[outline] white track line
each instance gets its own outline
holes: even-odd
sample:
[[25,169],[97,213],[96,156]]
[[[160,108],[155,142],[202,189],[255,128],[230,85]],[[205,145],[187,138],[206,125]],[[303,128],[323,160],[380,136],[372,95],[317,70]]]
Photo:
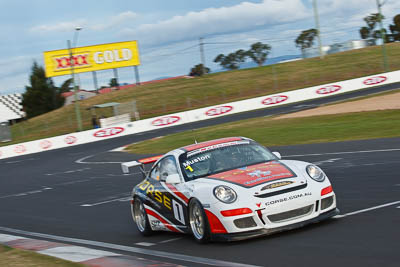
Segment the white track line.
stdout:
[[96,155],[90,155],[85,157],[84,157],[75,161],[75,163],[82,164],[120,164],[125,162],[87,162],[83,161],[94,156]]
[[352,212],[341,215],[337,215],[333,217],[335,218],[341,218],[358,214],[367,212],[369,211],[378,209],[386,207],[395,205],[400,204],[400,201],[396,201],[394,202],[388,203],[376,206],[369,208],[364,209]]
[[321,153],[311,154],[295,155],[291,155],[281,156],[284,157],[295,157],[312,156],[331,155],[351,154],[362,153],[368,153],[383,152],[387,152],[400,151],[400,148],[397,148],[393,149],[375,150],[356,151],[340,152]]
[[131,197],[124,197],[122,198],[114,199],[106,201],[90,204],[83,204],[79,206],[85,207],[89,207],[105,204],[118,201],[127,201],[131,200]]
[[256,265],[251,265],[232,262],[213,259],[199,257],[181,254],[165,252],[161,251],[142,248],[132,247],[120,245],[94,241],[72,238],[58,236],[39,233],[31,232],[20,230],[4,227],[0,227],[0,231],[2,231],[30,236],[59,241],[73,243],[98,247],[122,251],[141,254],[145,255],[171,259],[180,261],[191,262],[198,264],[202,264],[206,265],[226,267],[247,267],[254,266]]
[[135,245],[137,245],[141,246],[148,247],[155,245],[157,245],[155,243],[143,242],[138,242],[140,243],[135,243]]
[[171,242],[182,239],[182,237],[177,237],[179,238],[175,238],[162,241],[158,242],[160,244]]

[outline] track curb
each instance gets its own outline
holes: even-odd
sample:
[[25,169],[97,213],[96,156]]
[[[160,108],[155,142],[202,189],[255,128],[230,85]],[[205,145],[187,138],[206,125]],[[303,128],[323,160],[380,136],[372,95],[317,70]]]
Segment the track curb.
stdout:
[[37,253],[54,257],[73,262],[95,267],[126,267],[130,266],[134,267],[151,266],[182,266],[179,265],[152,260],[128,255],[124,255],[116,253],[79,246],[76,246],[68,244],[48,241],[28,238],[19,236],[4,234],[0,233],[0,244],[13,248],[36,252]]

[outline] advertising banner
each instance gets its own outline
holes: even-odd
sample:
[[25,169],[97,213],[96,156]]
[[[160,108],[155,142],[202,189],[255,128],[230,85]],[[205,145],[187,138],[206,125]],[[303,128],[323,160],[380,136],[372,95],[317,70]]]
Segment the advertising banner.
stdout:
[[140,65],[139,53],[137,41],[130,41],[126,42],[122,42],[81,47],[72,48],[72,58],[71,58],[69,49],[57,50],[44,52],[44,59],[46,75],[48,77],[67,75],[71,75],[71,68],[73,64],[74,73],[79,73],[110,69]]

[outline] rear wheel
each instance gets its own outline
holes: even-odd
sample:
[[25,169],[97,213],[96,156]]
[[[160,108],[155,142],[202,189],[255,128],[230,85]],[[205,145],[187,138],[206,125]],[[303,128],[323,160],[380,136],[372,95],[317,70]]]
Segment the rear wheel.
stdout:
[[189,222],[191,231],[196,241],[200,243],[205,243],[209,241],[210,239],[210,233],[208,221],[204,210],[201,204],[198,200],[194,199],[192,199],[189,204]]
[[151,234],[152,232],[149,221],[146,211],[142,202],[139,198],[135,197],[134,202],[132,209],[132,215],[135,222],[137,226],[137,228],[141,234],[147,236]]

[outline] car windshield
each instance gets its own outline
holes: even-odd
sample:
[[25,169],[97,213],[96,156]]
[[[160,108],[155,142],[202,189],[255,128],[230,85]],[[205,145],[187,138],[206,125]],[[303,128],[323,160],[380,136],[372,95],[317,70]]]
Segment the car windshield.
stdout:
[[229,142],[202,148],[182,154],[179,158],[179,163],[186,180],[191,180],[203,177],[209,175],[256,164],[273,160],[277,160],[277,157],[264,147],[254,142],[246,140]]

